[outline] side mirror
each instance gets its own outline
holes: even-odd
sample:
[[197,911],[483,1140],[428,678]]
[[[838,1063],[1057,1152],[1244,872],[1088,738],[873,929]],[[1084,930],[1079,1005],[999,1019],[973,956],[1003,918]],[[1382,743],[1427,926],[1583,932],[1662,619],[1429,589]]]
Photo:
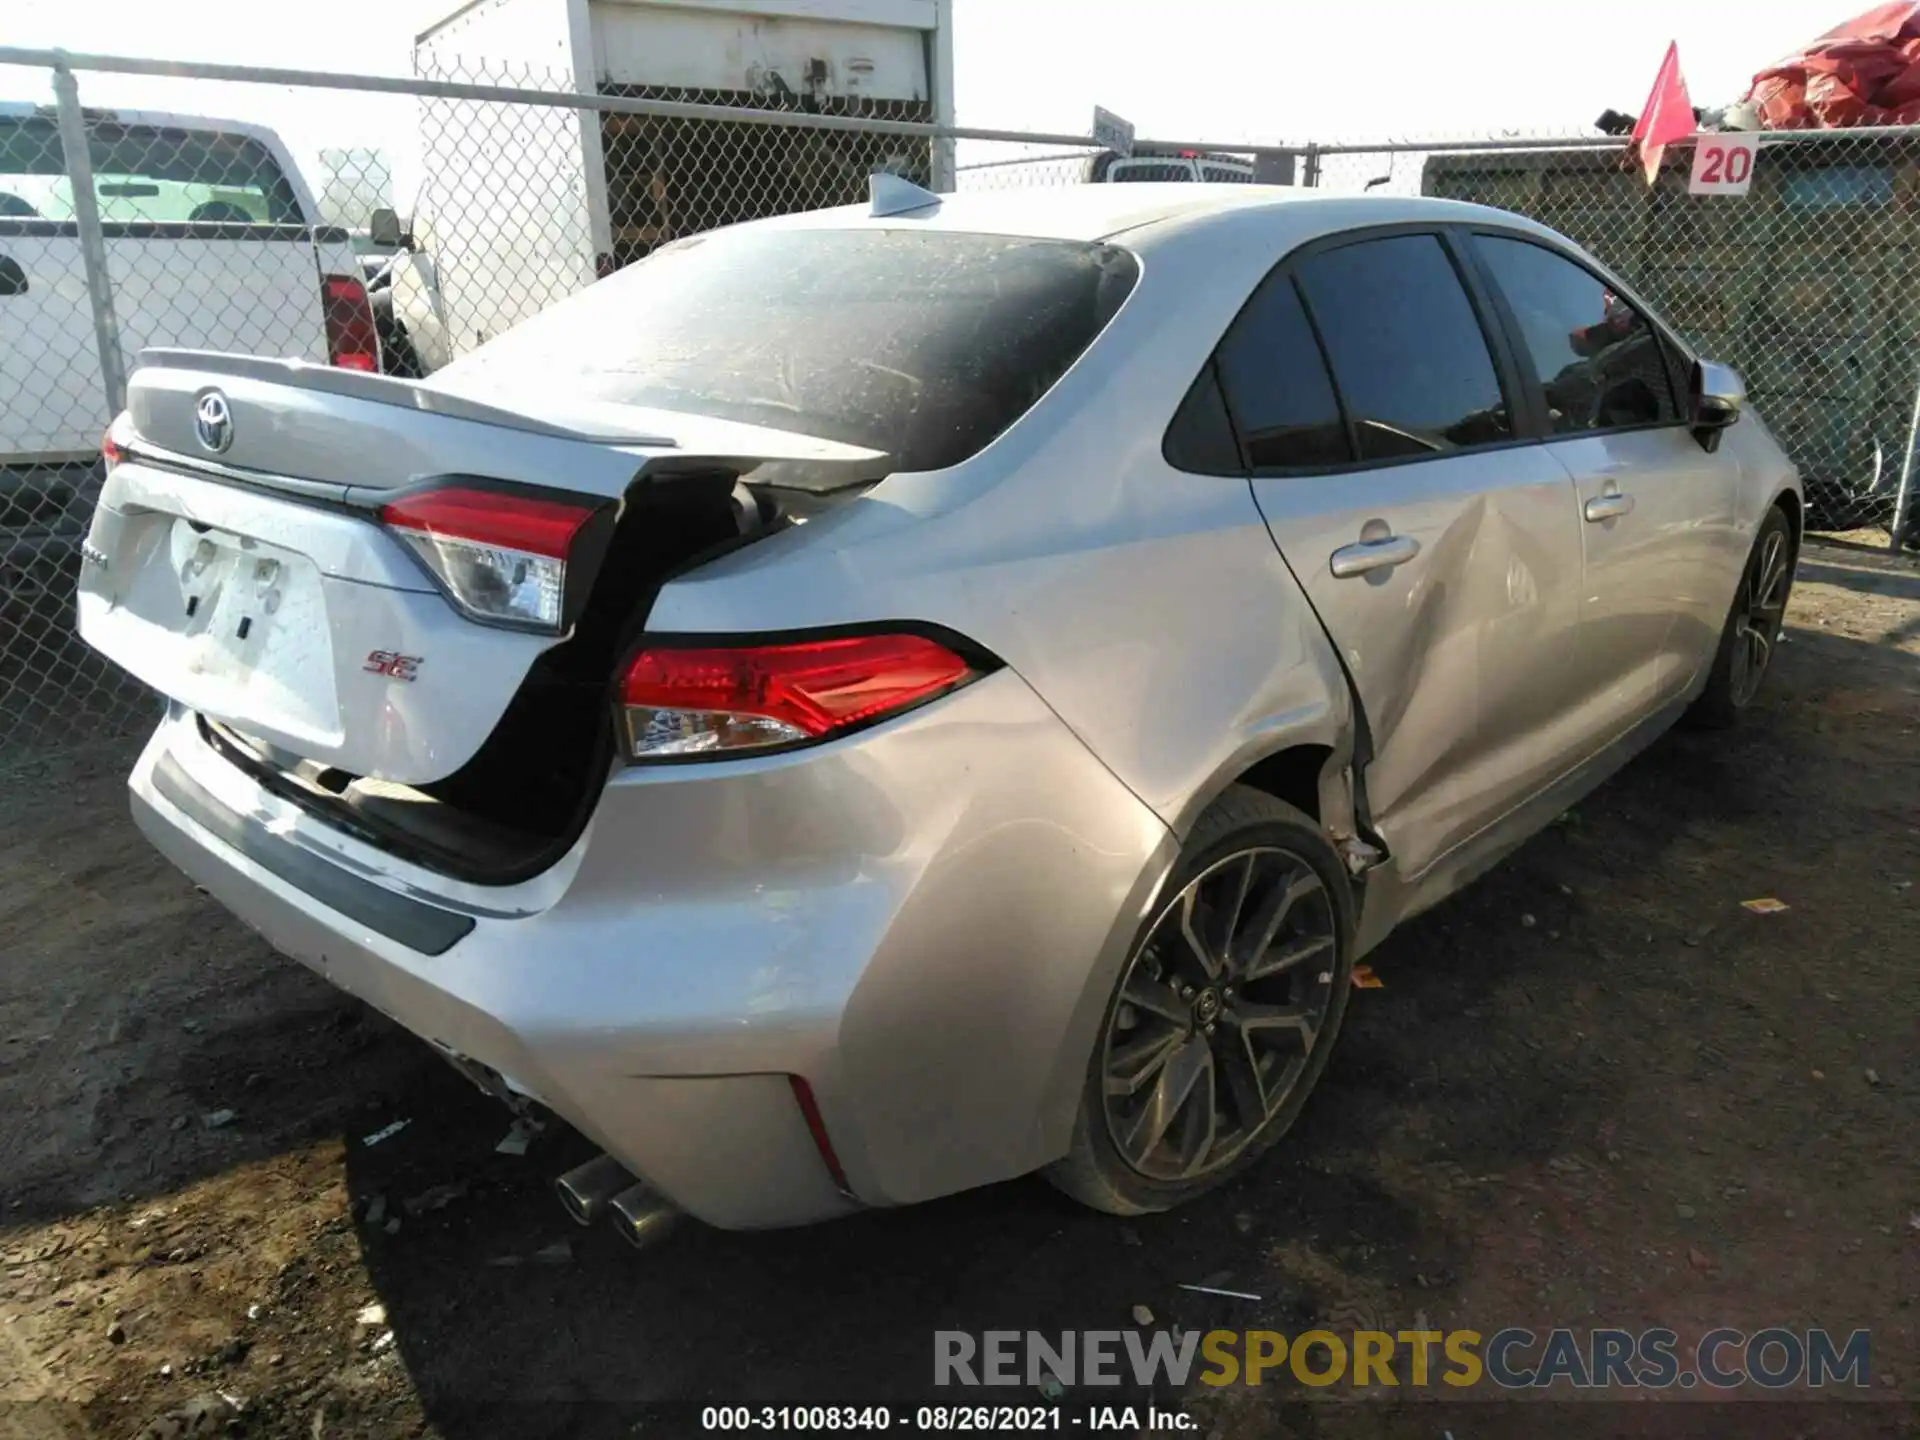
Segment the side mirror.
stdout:
[[1701,361],[1695,364],[1692,382],[1692,428],[1703,447],[1711,453],[1717,449],[1721,432],[1738,421],[1746,405],[1746,393],[1743,381],[1732,368],[1709,361]]
[[395,211],[389,208],[377,208],[370,212],[368,222],[369,238],[374,245],[383,248],[411,248],[411,237],[406,234]]

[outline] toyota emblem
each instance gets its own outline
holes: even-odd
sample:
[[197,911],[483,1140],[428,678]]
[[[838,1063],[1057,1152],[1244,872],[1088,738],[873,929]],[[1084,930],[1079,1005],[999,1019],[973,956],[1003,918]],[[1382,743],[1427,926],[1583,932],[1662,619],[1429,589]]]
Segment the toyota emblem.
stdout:
[[219,390],[211,390],[201,394],[196,403],[194,417],[195,434],[202,447],[212,453],[223,453],[230,447],[233,439],[233,421],[226,397]]

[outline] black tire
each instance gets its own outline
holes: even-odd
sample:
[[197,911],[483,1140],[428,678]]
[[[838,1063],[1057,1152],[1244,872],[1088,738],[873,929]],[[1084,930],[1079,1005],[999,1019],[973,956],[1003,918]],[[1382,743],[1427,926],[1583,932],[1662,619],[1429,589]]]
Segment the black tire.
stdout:
[[1688,720],[1698,728],[1725,729],[1734,726],[1756,698],[1775,651],[1796,568],[1798,551],[1790,519],[1779,506],[1772,507],[1760,526],[1725,625],[1705,689],[1689,711]]
[[[1092,1208],[1121,1216],[1165,1211],[1221,1185],[1253,1164],[1293,1123],[1322,1072],[1341,1025],[1351,986],[1354,923],[1352,891],[1339,857],[1316,822],[1298,810],[1257,790],[1230,788],[1196,823],[1172,875],[1135,942],[1105,1011],[1091,1057],[1069,1152],[1043,1173],[1056,1187]],[[1204,1069],[1204,1096],[1199,1079],[1187,1078],[1179,1100],[1165,1102],[1184,1075]],[[1110,1092],[1109,1075],[1132,1077],[1133,1090]],[[1210,949],[1219,968],[1210,972],[1202,951]],[[1182,933],[1200,937],[1192,944],[1173,938]],[[1203,1121],[1200,1100],[1212,1108]]]

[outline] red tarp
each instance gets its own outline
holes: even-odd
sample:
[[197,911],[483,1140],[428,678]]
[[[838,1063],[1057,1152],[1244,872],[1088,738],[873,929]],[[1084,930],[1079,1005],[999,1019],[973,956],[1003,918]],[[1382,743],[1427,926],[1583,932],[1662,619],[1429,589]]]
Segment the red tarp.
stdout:
[[1746,99],[1759,112],[1762,129],[1791,129],[1920,124],[1920,2],[1898,0],[1879,6],[1826,33],[1796,55],[1767,68],[1756,76]]

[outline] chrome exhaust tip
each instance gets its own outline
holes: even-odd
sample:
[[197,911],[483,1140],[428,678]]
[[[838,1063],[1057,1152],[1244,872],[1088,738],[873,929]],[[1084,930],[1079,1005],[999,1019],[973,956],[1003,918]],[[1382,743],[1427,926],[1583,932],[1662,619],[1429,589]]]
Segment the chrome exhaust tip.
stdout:
[[608,1204],[614,1227],[635,1249],[647,1249],[660,1242],[675,1226],[683,1214],[674,1205],[646,1184],[639,1182],[615,1195]]
[[602,1155],[561,1175],[555,1181],[555,1189],[569,1217],[582,1226],[589,1226],[605,1209],[612,1198],[633,1185],[632,1177],[612,1156]]

